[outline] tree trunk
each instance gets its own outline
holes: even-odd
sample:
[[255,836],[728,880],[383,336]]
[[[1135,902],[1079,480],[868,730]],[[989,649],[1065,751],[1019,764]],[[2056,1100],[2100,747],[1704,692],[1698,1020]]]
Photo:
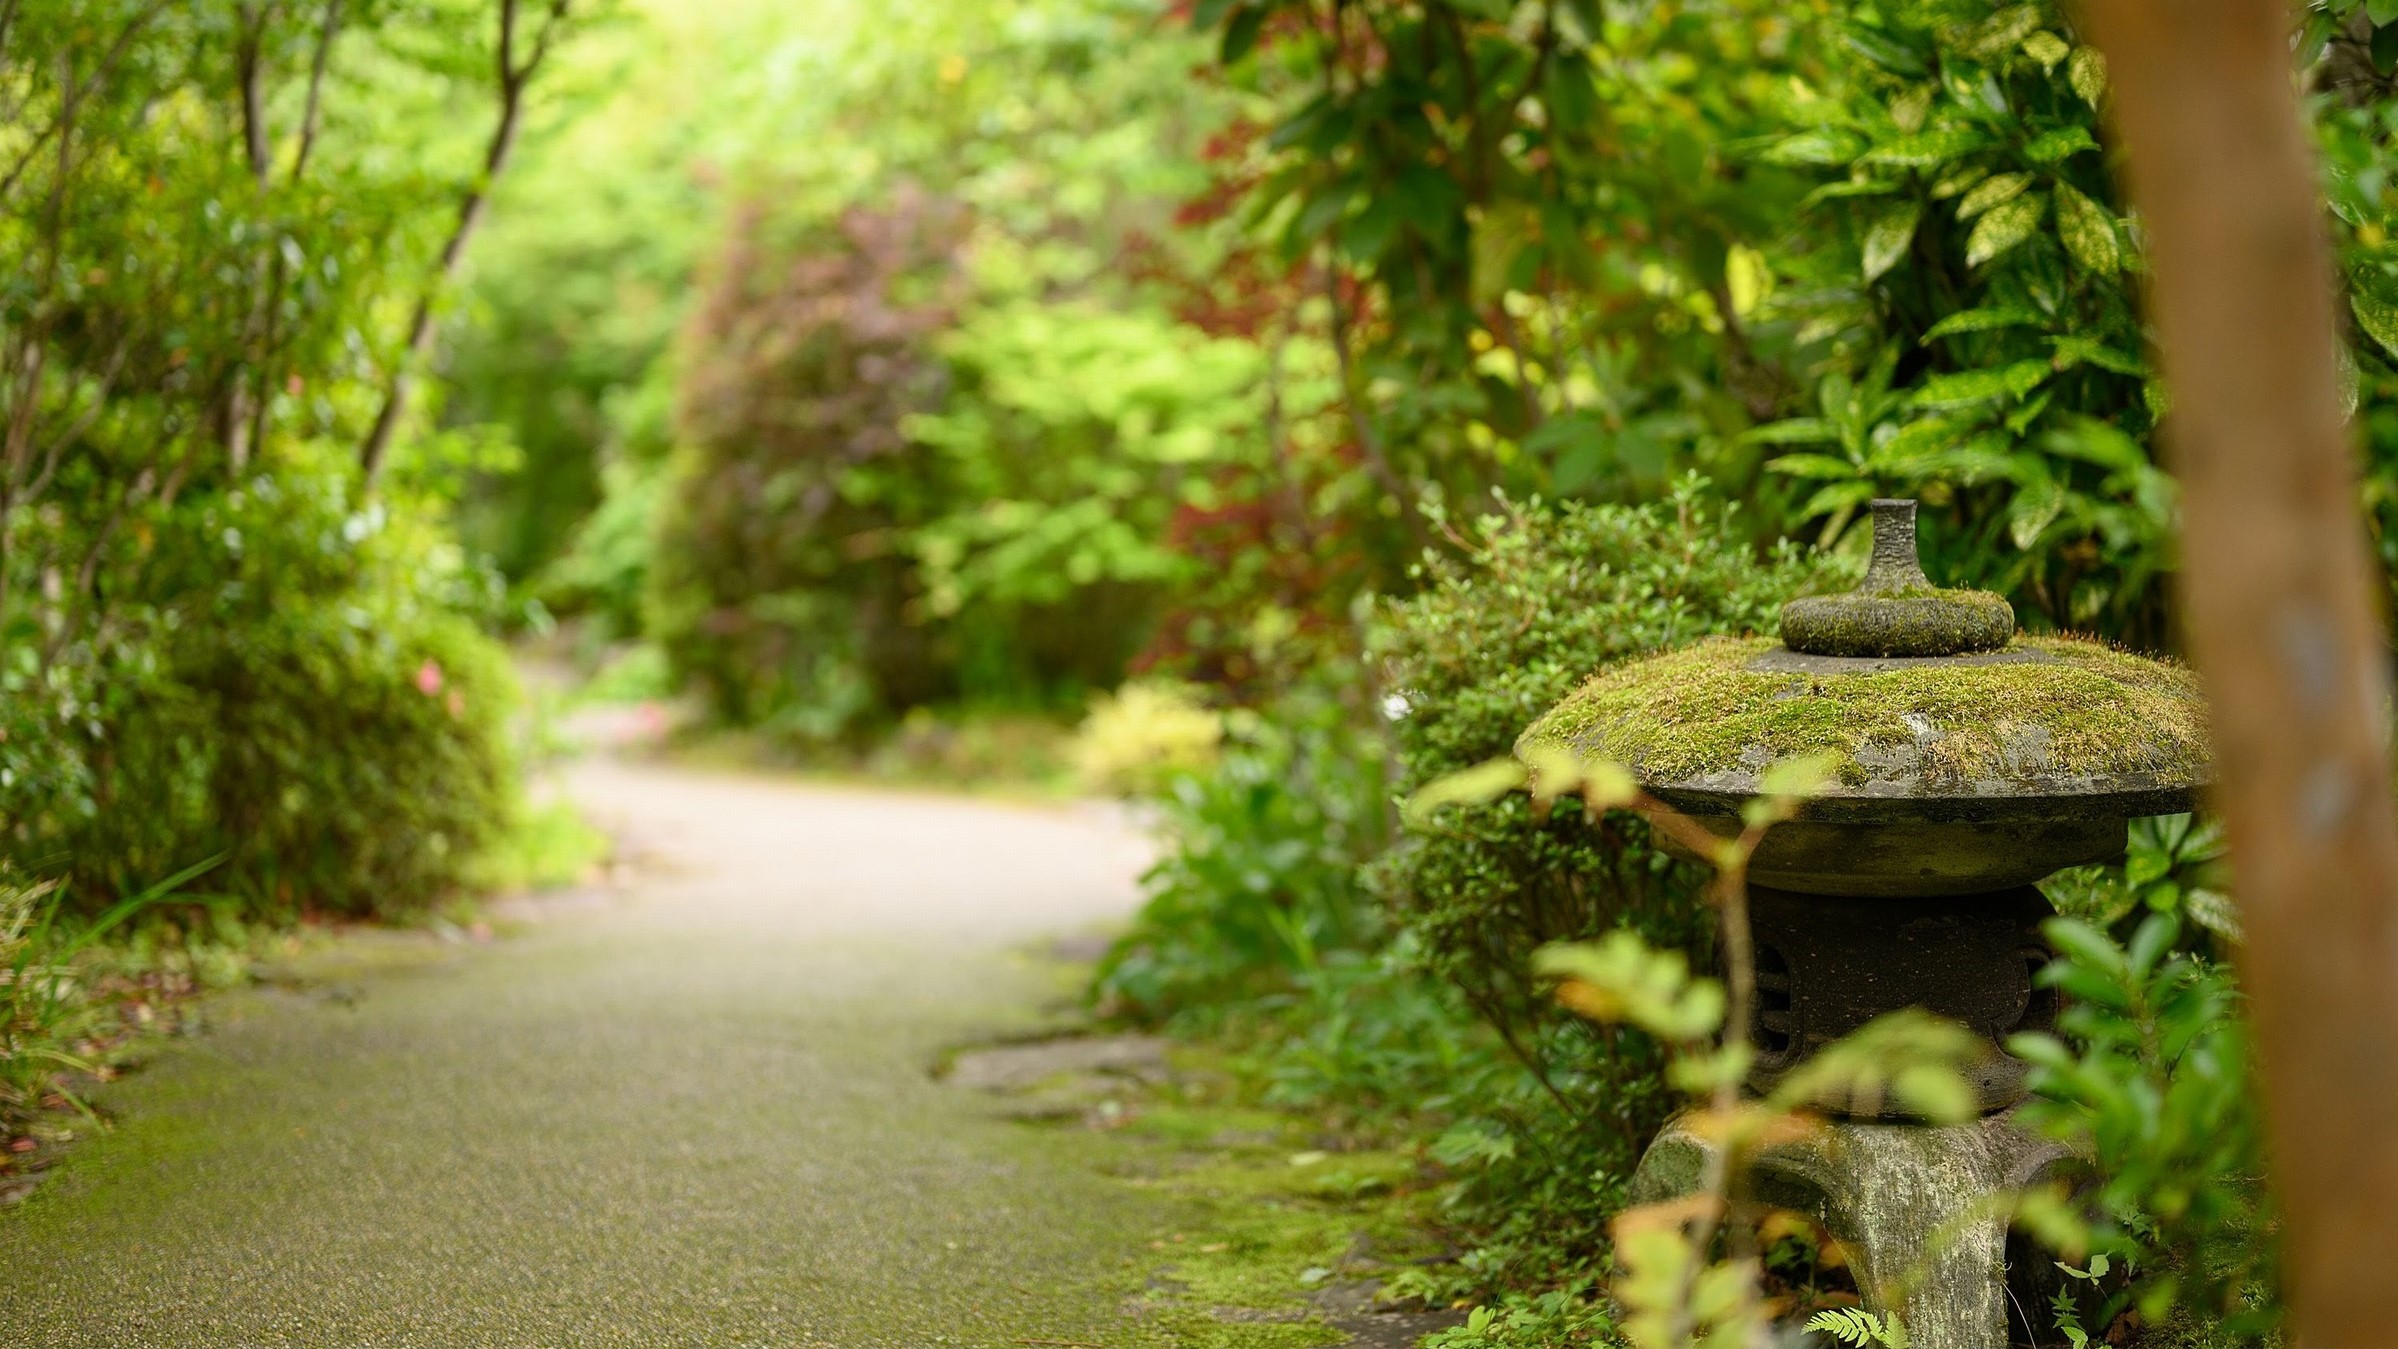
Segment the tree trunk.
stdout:
[[406,344],[388,375],[380,412],[360,450],[361,473],[370,486],[377,476],[409,406],[419,369],[431,353],[441,303],[460,271],[469,245],[488,211],[490,193],[507,166],[519,134],[525,94],[564,22],[573,0],[549,0],[546,23],[532,40],[530,54],[518,60],[520,0],[500,0],[496,75],[499,115],[484,155],[482,172],[462,196],[456,222],[412,315]]
[[2087,0],[2088,20],[2111,65],[2115,119],[2152,246],[2154,313],[2174,402],[2166,437],[2183,485],[2185,606],[2190,649],[2212,699],[2220,788],[2245,925],[2244,980],[2254,1004],[2274,1175],[2285,1218],[2285,1276],[2295,1346],[2398,1346],[2398,1043],[2398,814],[2393,813],[2386,705],[2390,690],[2336,369],[2334,289],[2311,147],[2290,67],[2292,12],[2285,0]]

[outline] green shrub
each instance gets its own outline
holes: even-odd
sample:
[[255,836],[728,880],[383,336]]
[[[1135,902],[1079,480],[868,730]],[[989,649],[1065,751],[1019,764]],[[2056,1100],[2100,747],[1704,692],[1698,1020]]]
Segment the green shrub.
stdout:
[[901,433],[901,422],[937,397],[939,370],[926,345],[946,317],[947,261],[959,227],[956,207],[918,193],[876,211],[854,210],[835,227],[790,229],[754,207],[736,223],[686,337],[688,375],[680,396],[685,446],[677,453],[650,575],[649,628],[675,668],[723,720],[822,739],[947,692],[949,656],[915,618],[923,599],[894,532],[906,525],[905,503],[873,499],[856,490],[862,477],[893,460],[901,482],[920,458]]
[[1129,931],[1117,941],[1098,969],[1093,994],[1104,1010],[1150,1022],[1180,1015],[1186,1026],[1282,993],[1334,951],[1360,949],[1381,932],[1380,918],[1359,880],[1359,866],[1387,837],[1382,747],[1359,732],[1337,702],[1302,691],[1265,716],[1249,712],[1229,718],[1228,736],[1213,767],[1175,775],[1160,798],[1165,854],[1144,879],[1148,897]]
[[494,584],[466,563],[429,505],[396,486],[371,502],[358,499],[356,474],[339,446],[281,447],[233,490],[190,497],[152,516],[145,558],[127,568],[141,588],[119,598],[119,614],[140,621],[140,639],[113,649],[86,673],[94,688],[84,718],[53,718],[39,728],[56,752],[81,765],[84,791],[16,793],[11,850],[30,864],[71,879],[71,893],[97,903],[206,856],[227,857],[212,886],[236,894],[255,912],[408,913],[458,888],[478,855],[513,821],[516,786],[507,726],[517,693],[505,654],[470,617],[489,608]]
[[[1385,607],[1372,637],[1398,714],[1393,726],[1402,791],[1509,752],[1522,730],[1604,664],[1718,634],[1772,631],[1782,602],[1796,593],[1836,587],[1840,564],[1783,547],[1760,560],[1729,526],[1729,509],[1711,518],[1695,484],[1687,484],[1670,506],[1521,505],[1479,521],[1463,555],[1426,562],[1421,595]],[[1611,818],[1593,828],[1576,819],[1534,822],[1526,798],[1511,796],[1469,816],[1443,819],[1411,837],[1375,868],[1378,887],[1423,937],[1427,960],[1495,1024],[1510,1030],[1547,1015],[1527,962],[1537,947],[1632,925],[1664,924],[1657,938],[1704,946],[1708,940],[1690,902],[1698,876],[1650,849],[1638,822]]]
[[2092,1162],[2096,1178],[2074,1244],[2121,1263],[2122,1281],[2067,1289],[2055,1308],[2098,1337],[2129,1307],[2177,1341],[2214,1345],[2277,1343],[2277,1225],[2265,1179],[2262,1122],[2242,1001],[2227,967],[2177,949],[2183,929],[2171,912],[2148,912],[2126,944],[2075,918],[2055,918],[2044,929],[2060,954],[2040,980],[2068,996],[2057,1035],[2015,1036],[2009,1048],[2034,1064],[2023,1122],[2068,1143]]
[[[1557,1012],[1533,979],[1529,956],[1541,946],[1630,926],[1654,943],[1704,954],[1712,949],[1712,922],[1697,898],[1702,876],[1651,847],[1644,827],[1631,817],[1534,819],[1526,798],[1514,793],[1480,811],[1447,814],[1415,830],[1371,869],[1372,884],[1416,937],[1425,969],[1453,986],[1544,1085],[1497,1120],[1518,1141],[1493,1159],[1484,1193],[1508,1197],[1492,1209],[1509,1227],[1484,1247],[1492,1280],[1561,1244],[1596,1243],[1615,1188],[1593,1174],[1622,1179],[1673,1102],[1659,1080],[1663,1060],[1638,1033],[1595,1027]],[[1475,523],[1460,555],[1426,562],[1420,595],[1384,607],[1371,636],[1397,716],[1392,726],[1402,790],[1509,752],[1521,730],[1604,663],[1717,634],[1770,630],[1785,598],[1840,584],[1840,564],[1784,546],[1760,559],[1733,528],[1729,509],[1708,503],[1698,482],[1685,482],[1671,503],[1639,507],[1517,504]]]

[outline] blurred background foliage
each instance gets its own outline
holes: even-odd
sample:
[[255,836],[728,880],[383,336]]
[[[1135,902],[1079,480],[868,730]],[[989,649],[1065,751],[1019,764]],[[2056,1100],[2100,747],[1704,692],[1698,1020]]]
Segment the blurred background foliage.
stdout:
[[[1524,800],[1404,827],[1397,797],[1488,756],[1597,665],[1712,633],[1769,629],[1781,601],[1856,574],[1868,497],[1920,497],[1931,573],[2007,593],[2025,622],[2172,652],[2177,503],[2157,448],[2173,417],[2140,314],[2142,231],[2115,186],[2104,64],[2052,0],[966,0],[525,6],[518,53],[540,43],[505,172],[491,175],[501,0],[32,0],[0,9],[0,238],[13,253],[0,329],[0,849],[47,904],[88,911],[216,854],[210,902],[247,917],[420,913],[475,885],[528,822],[508,639],[550,639],[608,696],[683,701],[694,721],[818,763],[1069,774],[1153,812],[1164,845],[1144,913],[1101,965],[1091,997],[1104,1014],[1239,1044],[1272,1101],[1415,1142],[1453,1187],[1456,1258],[1412,1291],[1507,1306],[1444,1344],[1578,1342],[1608,1331],[1588,1300],[1623,1179],[1671,1099],[1642,1033],[1558,1016],[1529,972],[1533,949],[1622,927],[1703,955],[1711,936],[1694,877],[1625,820],[1537,820]],[[2094,1335],[2203,1302],[2239,1335],[2270,1324],[2270,1247],[2229,958],[2239,942],[2213,832],[2185,820],[2143,832],[2126,863],[2059,878],[2061,982],[2085,1009],[2041,1055],[2050,1124],[2135,1181],[2168,1159],[2196,1190],[2125,1182],[2093,1198],[2087,1235],[2135,1273],[2076,1312]],[[2398,245],[2389,236],[2398,6],[2313,0],[2295,34],[2346,291],[2364,521],[2398,568]],[[407,374],[428,377],[379,475],[360,450]],[[441,255],[486,190],[490,209],[452,286]],[[418,309],[432,320],[429,362],[409,356]]]

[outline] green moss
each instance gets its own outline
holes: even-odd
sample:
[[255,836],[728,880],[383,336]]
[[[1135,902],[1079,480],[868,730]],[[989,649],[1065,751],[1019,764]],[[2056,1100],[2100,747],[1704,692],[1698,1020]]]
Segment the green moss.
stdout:
[[1240,1108],[1159,1104],[1143,1109],[1118,1137],[1141,1167],[1125,1181],[1174,1202],[1184,1225],[1151,1241],[1142,1290],[1128,1306],[1139,1343],[1154,1335],[1180,1349],[1289,1349],[1346,1342],[1346,1336],[1327,1321],[1312,1295],[1330,1283],[1374,1276],[1395,1264],[1438,1254],[1432,1215],[1440,1197],[1412,1155],[1392,1150],[1327,1153],[1307,1147],[1313,1128],[1299,1116]]
[[1938,656],[2003,648],[2015,631],[2014,610],[2004,598],[1988,591],[1917,588],[1895,591],[1811,597],[1791,601],[1782,611],[1780,629],[1783,641],[1795,651],[1833,656]]
[[2209,756],[2203,701],[2192,673],[2179,665],[2137,657],[2094,642],[2067,638],[2029,638],[2016,645],[2047,654],[2052,660],[1911,667],[1872,673],[1830,675],[1752,670],[1749,663],[1774,645],[1765,639],[1718,639],[1601,672],[1525,732],[1519,748],[1545,744],[1630,765],[1648,782],[1676,782],[1747,770],[1789,755],[1834,751],[1846,756],[1840,776],[1853,786],[1873,779],[1892,754],[1907,754],[1906,776],[1931,784],[2148,774],[2189,782],[2202,781]]

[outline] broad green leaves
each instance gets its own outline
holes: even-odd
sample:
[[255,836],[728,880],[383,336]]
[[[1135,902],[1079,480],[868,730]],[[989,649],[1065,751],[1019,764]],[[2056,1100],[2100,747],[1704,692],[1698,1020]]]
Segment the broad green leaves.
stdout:
[[1956,311],[1936,323],[1925,333],[1923,340],[1927,344],[1938,338],[2014,327],[2040,325],[2042,317],[2026,307],[2008,305]]
[[1923,169],[1949,162],[1983,147],[1988,141],[1981,133],[1969,129],[1955,128],[1915,134],[1875,147],[1859,157],[1857,162],[1863,165]]
[[2023,154],[2033,162],[2044,165],[2055,165],[2074,155],[2100,148],[2087,127],[2077,124],[2054,129],[2041,134],[2025,145]]
[[2022,398],[2040,385],[2050,374],[2050,364],[2044,361],[2030,360],[1995,369],[1968,370],[1933,377],[1925,382],[1910,400],[1914,406],[1931,410],[1946,410],[1966,407],[2007,397]]
[[2052,33],[2041,31],[2031,35],[2023,44],[2024,51],[2042,66],[2044,70],[2053,69],[2059,61],[2067,59],[2072,49],[2067,43]]
[[2351,310],[2360,327],[2389,353],[2398,357],[2398,305],[2360,290],[2350,297]]
[[2083,268],[2098,275],[2111,276],[2121,268],[2121,250],[2112,222],[2102,207],[2069,184],[2059,183],[2056,189],[2059,233],[2066,250]]
[[1955,210],[1959,220],[1970,220],[2018,197],[2035,181],[2036,175],[2030,172],[1999,173],[1983,180],[1965,193]]
[[2068,61],[2068,70],[2071,87],[2091,108],[2096,109],[2100,104],[2107,86],[2106,66],[2104,56],[2093,48],[2083,47],[2075,50]]
[[2063,510],[2067,501],[2065,488],[2043,470],[2029,475],[2029,480],[2019,485],[2008,507],[2008,529],[2010,538],[2018,549],[2029,550]]
[[1865,282],[1874,281],[1890,271],[1905,255],[1914,238],[1922,209],[1917,203],[1907,202],[1891,208],[1875,219],[1865,234],[1862,251],[1862,271]]
[[1965,260],[1968,266],[1977,266],[1996,258],[2031,238],[2045,214],[2047,199],[2038,195],[2014,196],[1984,213],[1968,238]]

